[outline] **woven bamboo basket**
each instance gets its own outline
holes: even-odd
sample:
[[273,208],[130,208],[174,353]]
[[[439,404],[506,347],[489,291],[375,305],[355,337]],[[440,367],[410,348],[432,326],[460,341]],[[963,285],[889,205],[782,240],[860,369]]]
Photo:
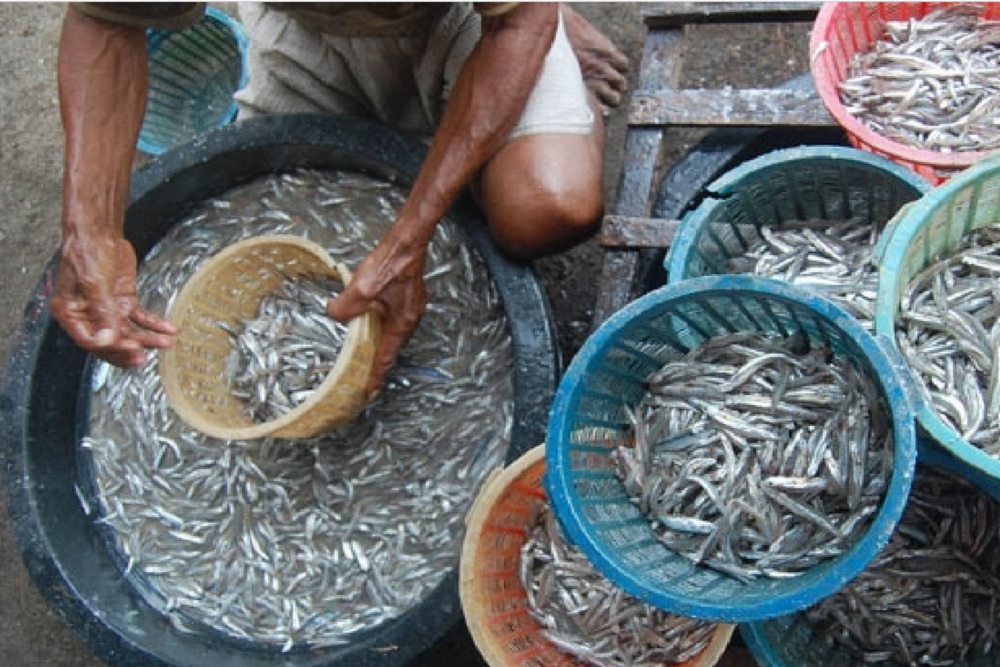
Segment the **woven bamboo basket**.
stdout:
[[206,262],[179,292],[167,317],[181,328],[176,344],[162,353],[159,364],[160,377],[171,406],[188,425],[208,435],[225,439],[254,439],[267,436],[308,439],[356,417],[366,405],[365,388],[381,333],[381,322],[376,314],[368,313],[349,322],[345,341],[333,369],[309,398],[279,418],[265,422],[254,422],[241,399],[231,394],[224,373],[233,338],[219,324],[235,326],[255,316],[262,298],[277,289],[282,282],[304,276],[336,278],[346,286],[352,277],[347,268],[331,259],[319,245],[295,236],[273,235],[252,238],[231,246]]
[[[460,597],[468,629],[482,656],[491,667],[578,667],[582,663],[570,654],[563,652],[541,634],[542,627],[530,614],[526,595],[518,577],[521,549],[528,536],[528,522],[537,503],[548,501],[542,481],[545,470],[545,447],[539,444],[505,469],[495,471],[483,486],[466,518],[467,528],[460,564]],[[735,625],[719,624],[709,645],[696,657],[675,667],[711,667],[717,663],[726,649]]]

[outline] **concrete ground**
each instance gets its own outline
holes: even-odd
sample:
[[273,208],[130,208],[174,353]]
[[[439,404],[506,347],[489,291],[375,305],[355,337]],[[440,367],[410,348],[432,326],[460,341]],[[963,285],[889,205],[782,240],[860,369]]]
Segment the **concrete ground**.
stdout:
[[[56,90],[56,56],[63,4],[0,3],[0,70],[5,78],[0,88],[0,235],[0,359],[5,359],[29,296],[59,244],[62,137]],[[686,57],[687,87],[767,87],[808,70],[806,55],[809,25],[760,25],[695,29]],[[30,580],[0,507],[0,664],[12,666],[97,667],[101,664],[54,615]],[[594,296],[595,276],[599,275],[601,250],[593,240],[569,252],[536,264],[551,303],[567,362],[586,337]],[[633,62],[633,79],[639,63],[645,30],[637,2],[581,3],[576,6],[625,50]],[[609,121],[606,191],[611,198],[621,172],[625,130],[624,109],[620,109]],[[668,167],[684,155],[701,133],[693,131],[671,131],[664,166]],[[733,648],[720,664],[730,667],[753,666],[752,660]]]

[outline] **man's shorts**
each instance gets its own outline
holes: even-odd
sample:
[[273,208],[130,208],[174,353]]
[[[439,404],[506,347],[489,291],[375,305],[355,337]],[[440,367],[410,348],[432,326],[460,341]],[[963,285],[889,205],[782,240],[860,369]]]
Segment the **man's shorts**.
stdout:
[[[411,35],[351,36],[312,29],[288,12],[257,3],[239,3],[239,13],[249,37],[248,65],[250,73],[249,84],[236,95],[241,118],[270,113],[330,113],[358,115],[375,119],[409,133],[429,137],[433,134],[462,65],[480,37],[480,18],[468,3],[457,3],[426,29]],[[561,16],[558,31],[537,83],[521,117],[508,138],[541,133],[591,134],[595,123],[579,64],[568,40]]]

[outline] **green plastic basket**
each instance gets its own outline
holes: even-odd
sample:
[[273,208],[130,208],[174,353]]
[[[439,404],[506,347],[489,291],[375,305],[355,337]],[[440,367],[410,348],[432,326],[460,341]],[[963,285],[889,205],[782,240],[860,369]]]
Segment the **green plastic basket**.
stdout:
[[930,183],[915,173],[885,158],[857,149],[835,146],[806,146],[774,151],[744,163],[723,175],[707,187],[703,198],[698,206],[684,215],[677,235],[664,262],[670,283],[699,276],[729,273],[726,261],[741,256],[761,239],[761,229],[766,226],[778,226],[787,221],[811,219],[831,221],[862,220],[881,229],[904,204],[918,199],[931,188]]
[[[952,178],[906,208],[893,223],[894,229],[884,236],[878,250],[880,270],[879,285],[876,303],[876,332],[896,346],[895,325],[901,298],[911,279],[937,257],[948,253],[959,245],[967,234],[976,229],[1000,223],[1000,155],[983,161]],[[982,486],[1000,484],[1000,460],[991,456],[961,437],[959,433],[942,419],[929,401],[919,395],[915,398],[917,421],[928,438],[921,438],[921,452],[927,452],[923,457],[954,457],[966,477],[975,480]]]
[[[807,607],[836,592],[865,567],[889,539],[904,510],[916,462],[915,428],[909,375],[902,371],[903,362],[891,347],[881,343],[842,308],[829,300],[772,279],[736,275],[694,278],[655,290],[622,308],[589,337],[562,378],[550,415],[546,447],[547,462],[546,487],[550,502],[566,533],[602,574],[629,593],[674,614],[714,621],[743,622],[781,616]],[[760,578],[745,584],[671,551],[657,540],[649,521],[629,499],[614,469],[612,454],[617,446],[631,443],[631,424],[627,412],[641,401],[647,390],[646,378],[665,363],[679,359],[689,350],[711,337],[744,331],[805,336],[812,344],[827,346],[837,355],[848,356],[872,380],[893,423],[893,471],[881,508],[862,537],[841,556],[824,562],[796,577],[776,579]]]
[[220,11],[209,7],[200,22],[181,30],[147,30],[147,55],[149,63],[149,87],[145,114],[137,146],[144,153],[156,155],[186,142],[202,132],[227,125],[235,119],[238,110],[232,94],[247,84],[248,72],[245,56],[247,41],[242,24]]

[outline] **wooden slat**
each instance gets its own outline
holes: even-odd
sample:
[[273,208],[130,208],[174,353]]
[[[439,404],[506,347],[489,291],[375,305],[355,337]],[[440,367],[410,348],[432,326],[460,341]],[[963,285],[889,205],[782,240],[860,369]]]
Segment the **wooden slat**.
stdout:
[[659,218],[633,217],[614,215],[606,215],[603,221],[600,242],[604,247],[633,248],[666,248],[671,244],[680,221]]
[[813,22],[822,3],[815,2],[661,2],[659,3],[642,3],[641,13],[644,21],[650,28],[675,27],[689,24],[787,22]]
[[[639,127],[627,129],[624,150],[623,169],[616,193],[612,210],[617,215],[639,217],[650,216],[656,184],[655,178],[663,151],[664,127]],[[608,317],[634,298],[634,279],[639,260],[637,250],[609,248],[604,251],[601,272],[591,325],[593,330]],[[682,46],[683,32],[680,28],[649,32],[645,40],[639,74],[638,88],[642,90],[674,89],[679,85],[683,60]]]
[[741,89],[691,90],[663,90],[655,92],[637,91],[632,95],[628,118],[629,125],[737,126],[831,126],[836,124],[815,92],[783,89]]

